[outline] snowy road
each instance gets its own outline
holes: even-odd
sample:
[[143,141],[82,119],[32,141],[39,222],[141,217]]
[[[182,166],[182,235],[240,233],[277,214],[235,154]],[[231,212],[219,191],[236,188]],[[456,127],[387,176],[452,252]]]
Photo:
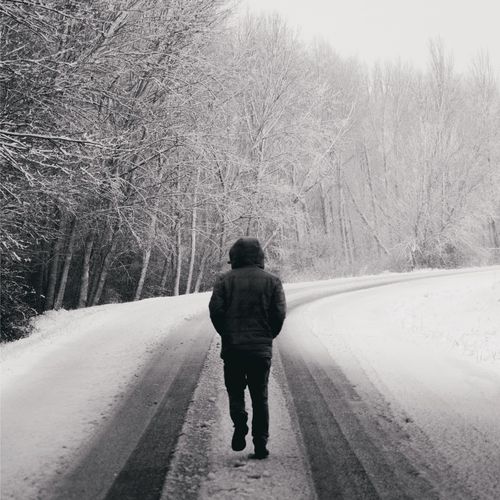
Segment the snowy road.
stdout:
[[[122,498],[494,498],[500,496],[500,488],[495,470],[500,470],[500,331],[500,272],[499,268],[463,273],[429,273],[337,280],[289,286],[287,292],[291,311],[276,351],[271,380],[271,458],[265,462],[252,462],[228,449],[231,429],[227,414],[217,342],[206,315],[207,294],[95,308],[54,318],[60,330],[74,329],[76,333],[69,338],[52,325],[53,335],[6,349],[2,358],[2,498],[20,499],[39,498]],[[456,318],[442,305],[447,302],[458,304]],[[453,351],[466,338],[467,353]],[[474,330],[467,321],[477,326],[473,341],[464,334]],[[401,332],[417,332],[410,338],[401,338]],[[429,314],[429,303],[440,309]],[[424,320],[431,317],[434,331]]]

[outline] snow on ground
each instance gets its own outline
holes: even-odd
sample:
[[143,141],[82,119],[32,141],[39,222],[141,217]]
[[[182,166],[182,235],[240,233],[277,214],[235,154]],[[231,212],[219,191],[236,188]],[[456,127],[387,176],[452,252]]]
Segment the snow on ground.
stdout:
[[[484,464],[484,472],[475,475],[492,485],[491,470],[499,462],[491,459],[491,466],[474,459],[474,455],[498,452],[497,444],[500,440],[498,345],[500,318],[500,280],[498,269],[490,272],[418,281],[343,295],[307,306],[309,311],[303,318],[331,348],[336,360],[339,356],[336,347],[341,340],[358,356],[366,360],[373,380],[379,380],[380,390],[404,406],[453,460],[460,461],[469,447],[472,465]],[[36,332],[26,339],[0,346],[1,361],[1,408],[2,498],[37,498],[47,479],[65,469],[78,450],[111,415],[122,397],[167,335],[183,320],[206,311],[210,293],[150,299],[132,303],[108,305],[73,311],[50,312],[36,319]],[[342,287],[398,277],[392,273],[381,277],[361,277],[289,285],[286,289],[289,299],[298,298],[318,289]],[[431,394],[433,406],[444,410],[431,411],[421,401]],[[421,272],[411,276],[438,276],[439,272]],[[466,440],[456,436],[467,431]],[[470,461],[465,460],[463,466],[464,472]],[[456,442],[464,445],[456,450]]]
[[500,270],[496,268],[486,272],[448,276],[403,283],[330,297],[306,306],[304,313],[315,334],[324,344],[346,374],[368,400],[373,394],[373,384],[389,402],[423,431],[463,481],[478,498],[500,498],[500,349]]
[[81,445],[91,437],[102,421],[108,418],[133,380],[155,352],[156,348],[180,321],[206,309],[210,294],[206,293],[188,296],[149,299],[132,303],[100,306],[76,311],[61,311],[45,314],[36,320],[36,331],[31,337],[1,346],[1,456],[2,498],[36,498],[45,481],[65,466]]

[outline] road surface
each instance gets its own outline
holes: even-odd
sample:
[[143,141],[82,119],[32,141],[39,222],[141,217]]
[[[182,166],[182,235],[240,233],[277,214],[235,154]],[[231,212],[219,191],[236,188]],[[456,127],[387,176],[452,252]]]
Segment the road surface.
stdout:
[[[440,279],[417,275],[411,278],[392,276],[340,281],[336,284],[306,285],[288,293],[289,313],[284,330],[276,343],[271,382],[271,458],[261,462],[249,461],[244,454],[236,454],[229,449],[231,430],[222,382],[218,340],[205,313],[189,319],[164,341],[150,364],[142,371],[113,415],[79,451],[72,465],[50,480],[37,497],[63,500],[110,499],[223,498],[345,498],[349,499],[402,498],[474,498],[474,494],[460,480],[421,430],[398,413],[366,376],[364,392],[360,392],[319,339],[307,331],[308,325],[300,321],[304,306],[325,297],[367,288],[385,286],[408,279]],[[362,374],[363,368],[353,355],[349,368]],[[369,387],[369,400],[363,396]]]

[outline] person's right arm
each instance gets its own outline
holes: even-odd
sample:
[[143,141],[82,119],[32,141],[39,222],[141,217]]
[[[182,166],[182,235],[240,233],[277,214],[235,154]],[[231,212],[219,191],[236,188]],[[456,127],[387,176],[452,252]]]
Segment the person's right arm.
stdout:
[[270,323],[271,328],[273,337],[274,338],[279,334],[282,328],[286,315],[286,300],[284,290],[281,281],[277,279],[272,298],[270,305],[270,309],[269,313]]

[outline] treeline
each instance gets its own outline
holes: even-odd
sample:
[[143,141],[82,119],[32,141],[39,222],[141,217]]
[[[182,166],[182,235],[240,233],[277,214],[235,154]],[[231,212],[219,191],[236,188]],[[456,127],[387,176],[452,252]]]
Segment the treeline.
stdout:
[[422,72],[400,63],[366,69],[355,60],[342,59],[325,43],[306,47],[278,16],[232,19],[225,3],[213,0],[91,0],[84,2],[64,0],[5,0],[0,6],[0,92],[2,340],[22,336],[27,318],[36,312],[206,290],[226,263],[228,246],[240,235],[257,235],[267,250],[268,266],[287,279],[328,277],[389,269],[399,270],[425,266],[444,267],[495,262],[500,258],[500,90],[486,56],[478,55],[467,74],[457,74],[443,46],[437,42],[430,44],[428,71]]

